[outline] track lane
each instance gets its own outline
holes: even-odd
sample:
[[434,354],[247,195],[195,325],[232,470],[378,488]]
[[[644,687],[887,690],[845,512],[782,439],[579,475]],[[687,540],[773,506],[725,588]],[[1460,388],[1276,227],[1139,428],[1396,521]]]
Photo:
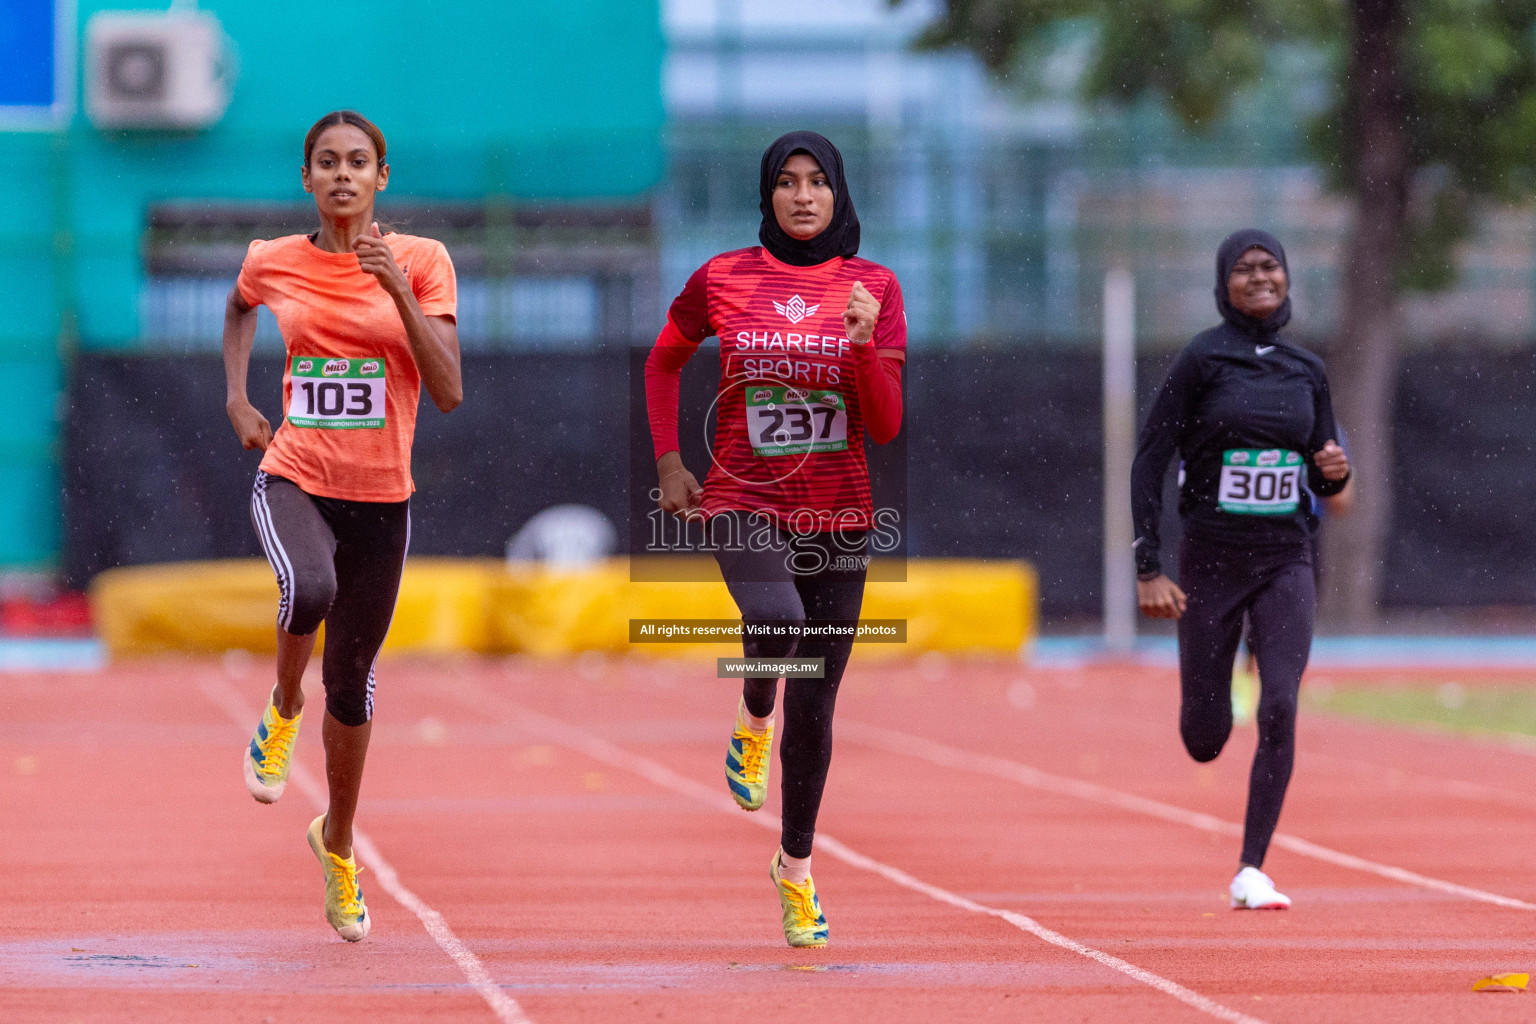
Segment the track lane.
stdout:
[[[962,911],[1000,919],[1056,947],[1070,951],[1132,979],[1209,1016],[1236,1024],[1264,1024],[1257,1018],[1235,1010],[1132,963],[1079,942],[1042,925],[1025,914],[990,907],[917,878],[899,868],[870,857],[824,833],[817,836],[817,849],[851,866],[879,876],[896,885]],[[568,722],[543,715],[523,705],[501,700],[483,688],[475,687],[475,703],[499,702],[517,721],[530,723],[543,736],[618,770],[635,772],[661,788],[684,795],[739,820],[741,810],[717,787],[709,787],[654,760],[618,746]],[[761,811],[746,820],[776,833],[779,828],[779,818]]]
[[[823,819],[833,833],[979,902],[1014,907],[1085,941],[1133,946],[1139,963],[1201,991],[1262,1003],[1266,1019],[1316,1020],[1321,1005],[1335,1005],[1353,1020],[1439,1019],[1476,1009],[1480,1019],[1502,1019],[1501,1010],[1467,991],[1474,974],[1521,967],[1529,943],[1522,926],[1490,915],[1525,914],[1407,888],[1330,865],[1311,866],[1282,851],[1275,860],[1303,908],[1288,914],[1231,913],[1222,896],[1237,842],[1222,836],[1188,836],[1188,829],[1084,812],[1079,801],[1020,796],[1014,786],[988,786],[949,772],[915,774],[910,758],[851,756],[854,745],[840,742]],[[935,679],[930,669],[850,675],[840,714],[865,718],[894,713],[962,732],[970,739],[994,733],[1055,751],[1061,761],[1109,775],[1144,752],[1122,749],[1138,732],[1152,745],[1162,744],[1161,727],[1111,721],[1109,744],[1065,714],[1004,715],[1003,693],[1019,677],[1016,665],[956,666],[952,675]],[[513,672],[516,695],[616,739],[625,734],[676,770],[696,776],[698,763],[712,766],[722,727],[688,716],[711,706],[727,719],[735,695],[711,692],[720,684],[700,677],[694,687],[659,684],[627,666],[603,680],[604,702],[629,708],[626,728],[616,729],[614,712],[589,702],[578,688],[553,691]],[[1226,775],[1191,771],[1174,738],[1169,755],[1126,774],[1153,791],[1240,810],[1246,764],[1238,742],[1226,755]],[[1482,851],[1464,845],[1449,850],[1456,868],[1476,863]],[[900,779],[910,799],[873,801],[868,794],[890,789]],[[817,872],[834,914],[843,907],[821,866]],[[1046,847],[1033,862],[1013,848],[1029,841]],[[1397,806],[1375,807],[1390,830]],[[998,886],[999,878],[1026,882],[1022,887]]]
[[[519,1005],[490,979],[481,962],[455,934],[443,915],[405,887],[393,865],[385,858],[369,834],[361,828],[354,828],[353,840],[357,864],[373,871],[380,886],[399,904],[415,916],[440,949],[457,965],[470,985],[502,1024],[533,1024]],[[245,733],[242,724],[257,721],[262,713],[250,705],[217,673],[205,673],[199,681],[199,687],[207,698],[226,713],[239,738]],[[319,813],[326,813],[329,795],[308,769],[302,758],[295,754],[290,761],[289,781]]]
[[[461,676],[713,789],[735,695],[698,666],[586,661],[391,663],[381,668],[379,715],[360,820],[420,898],[441,911],[490,975],[540,1024],[570,1021],[713,1021],[761,1014],[763,1005],[815,1007],[822,1021],[913,1020],[1176,1021],[1212,1019],[1097,964],[823,855],[816,862],[835,936],[828,951],[786,950],[766,869],[774,838],[739,810],[727,815],[451,697]],[[308,808],[255,806],[233,773],[229,730],[194,686],[206,663],[116,670],[60,687],[56,676],[10,687],[22,700],[0,710],[0,797],[35,826],[14,844],[0,837],[0,869],[18,880],[0,918],[0,977],[28,980],[0,987],[0,1017],[48,1020],[332,1019],[324,1008],[342,995],[379,1019],[494,1020],[486,1007],[410,915],[371,886],[376,932],[357,948],[336,941],[320,918],[313,860],[302,840]],[[1264,1021],[1523,1020],[1523,1000],[1470,994],[1472,977],[1529,965],[1527,914],[1412,889],[1277,850],[1273,868],[1299,905],[1287,914],[1231,914],[1220,901],[1236,840],[1141,816],[1096,811],[1079,800],[840,741],[823,819],[828,831],[855,849],[980,906],[1016,913]],[[861,667],[854,663],[840,715],[1005,755],[1025,751],[1041,765],[1221,817],[1241,813],[1243,736],[1205,773],[1178,750],[1166,679],[1147,673],[1061,680],[1000,663]],[[1304,751],[1284,828],[1360,851],[1400,847],[1413,867],[1487,886],[1525,853],[1477,841],[1504,826],[1517,847],[1527,827],[1506,803],[1473,800],[1471,812],[1424,797],[1412,774],[1480,786],[1496,776],[1498,759],[1473,750],[1464,776],[1453,773],[1457,744],[1408,742],[1413,771],[1363,805],[1357,790],[1379,769],[1309,771]],[[175,780],[123,809],[96,792],[156,750]],[[28,852],[60,845],[75,902],[50,899],[53,859]],[[60,907],[105,914],[104,928],[48,930]],[[1305,740],[1356,744],[1338,757],[1378,754],[1306,721]],[[107,844],[118,863],[104,870],[69,848]],[[204,828],[217,839],[186,854],[177,840]],[[236,673],[230,682],[254,701],[265,687]],[[302,757],[318,764],[318,730],[305,731]],[[170,965],[190,948],[203,951],[199,968]],[[1029,708],[1007,694],[1021,680],[1033,689]],[[122,722],[141,739],[122,744]]]
[[[0,1019],[33,1022],[321,1021],[333,1019],[337,998],[368,1020],[408,1022],[445,1013],[466,1021],[493,1020],[474,992],[459,991],[459,973],[409,917],[379,892],[376,923],[393,941],[352,945],[338,939],[322,919],[319,872],[303,836],[312,813],[301,799],[261,807],[242,791],[237,758],[243,743],[197,691],[193,665],[174,662],[145,664],[95,675],[12,675],[5,678],[6,700],[0,710],[0,806],[6,807],[6,826],[0,829],[0,877],[7,879],[0,926]],[[314,729],[300,744],[318,746]]]

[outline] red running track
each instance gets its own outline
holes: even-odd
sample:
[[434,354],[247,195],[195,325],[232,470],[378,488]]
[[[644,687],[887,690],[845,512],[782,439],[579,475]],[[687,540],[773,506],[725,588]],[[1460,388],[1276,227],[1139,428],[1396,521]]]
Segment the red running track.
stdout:
[[[276,807],[259,806],[245,794],[236,763],[267,685],[261,663],[167,661],[78,676],[6,676],[0,714],[0,1021],[698,1021],[806,1019],[821,1022],[1513,1021],[1530,1019],[1529,996],[1471,993],[1482,974],[1536,967],[1536,762],[1526,748],[1304,715],[1295,783],[1267,869],[1297,903],[1290,912],[1230,912],[1225,903],[1254,737],[1241,729],[1217,763],[1197,766],[1178,747],[1174,674],[1152,668],[1027,669],[1013,663],[928,660],[904,668],[855,664],[845,683],[815,871],[833,933],[828,950],[786,949],[768,871],[777,785],[759,816],[729,806],[722,779],[723,750],[737,696],[707,666],[590,659],[567,663],[465,661],[385,664],[360,819],[376,855],[362,879],[376,924],[365,943],[343,944],[322,921],[320,874],[303,838],[314,809],[297,781]],[[300,736],[299,760],[319,778],[318,721]]]

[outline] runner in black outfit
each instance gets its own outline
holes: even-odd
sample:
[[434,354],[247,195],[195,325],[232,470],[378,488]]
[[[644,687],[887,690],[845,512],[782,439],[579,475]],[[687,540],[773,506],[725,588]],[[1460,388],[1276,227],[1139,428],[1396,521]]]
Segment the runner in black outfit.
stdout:
[[[1326,374],[1319,357],[1287,343],[1279,332],[1290,319],[1286,258],[1280,243],[1266,232],[1247,228],[1228,237],[1218,251],[1215,295],[1224,323],[1200,334],[1179,355],[1142,430],[1132,476],[1139,605],[1148,616],[1178,618],[1182,702],[1179,727],[1187,750],[1199,762],[1214,760],[1233,727],[1229,681],[1245,612],[1251,619],[1262,688],[1258,714],[1259,743],[1252,770],[1241,865],[1230,889],[1233,908],[1285,908],[1291,903],[1260,869],[1279,815],[1292,769],[1299,682],[1309,656],[1315,601],[1311,532],[1316,528],[1305,489],[1324,497],[1343,490],[1350,473],[1347,457],[1339,447]],[[1167,464],[1177,450],[1187,465],[1178,509],[1185,525],[1178,585],[1163,574],[1158,553],[1162,487]]]

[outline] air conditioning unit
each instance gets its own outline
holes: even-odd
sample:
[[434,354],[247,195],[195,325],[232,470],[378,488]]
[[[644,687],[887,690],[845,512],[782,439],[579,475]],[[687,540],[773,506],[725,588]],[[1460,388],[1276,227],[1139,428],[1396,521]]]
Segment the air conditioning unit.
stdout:
[[233,76],[232,51],[216,17],[209,12],[187,11],[155,12],[107,11],[94,14],[87,23],[85,37],[85,86],[87,114],[96,127],[116,129],[198,129],[217,123],[229,104]]

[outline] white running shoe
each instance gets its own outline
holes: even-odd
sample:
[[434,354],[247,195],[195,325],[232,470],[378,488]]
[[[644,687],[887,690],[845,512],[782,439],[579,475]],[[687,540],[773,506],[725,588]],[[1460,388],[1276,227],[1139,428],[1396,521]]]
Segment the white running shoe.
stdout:
[[1245,866],[1236,874],[1229,887],[1232,909],[1287,909],[1291,904],[1290,898],[1276,890],[1271,879],[1256,867]]

